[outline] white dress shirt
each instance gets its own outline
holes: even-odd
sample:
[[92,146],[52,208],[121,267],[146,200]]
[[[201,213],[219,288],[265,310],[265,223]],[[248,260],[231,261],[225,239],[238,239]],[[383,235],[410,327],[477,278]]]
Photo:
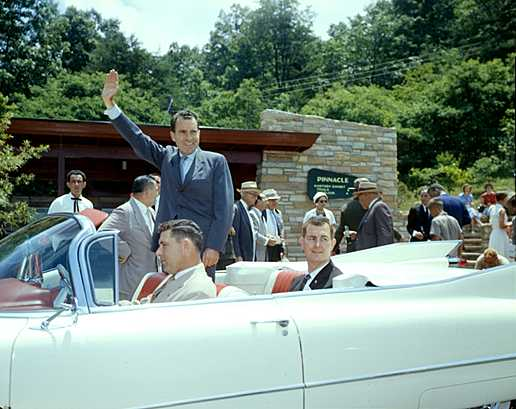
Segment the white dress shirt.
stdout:
[[[63,212],[70,213],[74,213],[74,205],[75,201],[72,198],[72,194],[68,193],[57,198],[52,202],[48,210],[48,214]],[[85,197],[81,195],[78,201],[79,212],[80,212],[88,208],[93,208],[93,203]]]
[[328,263],[325,264],[315,269],[311,272],[309,273],[310,275],[310,277],[303,288],[303,291],[310,291],[312,290],[310,286],[310,285],[313,281],[319,272],[329,264],[329,260]]

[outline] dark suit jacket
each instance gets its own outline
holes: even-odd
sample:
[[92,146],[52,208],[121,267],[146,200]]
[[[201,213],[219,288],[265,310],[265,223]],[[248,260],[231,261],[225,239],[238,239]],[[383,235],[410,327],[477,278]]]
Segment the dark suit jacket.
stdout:
[[[311,282],[310,287],[312,290],[321,289],[332,288],[332,282],[333,278],[337,276],[342,274],[341,270],[336,267],[331,261],[316,275],[315,279]],[[302,291],[304,286],[302,286],[304,277],[306,275],[300,275],[293,280],[291,287],[289,291]]]
[[445,195],[441,195],[436,198],[443,202],[443,210],[449,215],[453,217],[458,221],[461,228],[465,225],[471,224],[471,218],[467,209],[463,202],[458,198],[453,196]]
[[[345,228],[346,224],[350,230],[357,231],[361,221],[367,210],[362,208],[357,198],[354,198],[342,208],[340,222],[335,234],[336,242],[334,249],[335,253],[339,247],[343,237],[344,237]],[[348,241],[347,248],[346,252],[351,252],[355,250],[356,242],[354,241]]]
[[254,239],[251,225],[250,225],[246,210],[240,200],[234,204],[235,209],[234,213],[233,226],[236,233],[233,239],[233,245],[236,258],[237,257],[242,257],[244,261],[254,261],[253,256]]
[[364,216],[359,226],[357,234],[357,250],[361,250],[393,243],[394,241],[394,236],[392,215],[390,209],[384,201],[380,198],[377,198],[373,203]]
[[178,149],[174,146],[162,146],[143,133],[137,126],[122,113],[119,117],[112,121],[115,128],[130,145],[138,156],[160,169],[162,179],[159,205],[153,238],[153,249],[157,249],[158,237],[157,229],[161,223],[173,219],[190,219],[198,224],[204,235],[204,248],[209,248],[222,252],[226,241],[227,234],[231,226],[233,210],[232,206],[234,198],[232,181],[228,165],[223,155],[199,149],[183,184],[180,177]]
[[[410,241],[423,241],[429,240],[429,235],[431,223],[431,217],[428,208],[426,214],[423,204],[418,204],[410,209],[407,220],[407,230],[410,235]],[[413,237],[412,235],[414,231],[422,232],[424,237],[422,240],[419,240]]]

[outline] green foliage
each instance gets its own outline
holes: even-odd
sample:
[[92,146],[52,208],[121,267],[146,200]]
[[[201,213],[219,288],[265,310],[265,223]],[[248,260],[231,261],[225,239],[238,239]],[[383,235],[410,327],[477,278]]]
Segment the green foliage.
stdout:
[[469,171],[461,169],[459,165],[459,161],[451,154],[446,152],[437,155],[435,167],[422,169],[412,168],[409,173],[407,184],[409,188],[413,190],[421,186],[437,182],[444,186],[448,191],[453,192],[461,189],[461,186],[465,183],[471,180],[471,175]]
[[58,14],[56,6],[49,1],[37,0],[10,0],[1,3],[0,12],[0,93],[7,95],[17,92],[25,93],[31,85],[42,84],[51,76],[61,69],[61,51],[59,24],[56,24]]
[[213,91],[202,103],[198,109],[203,126],[214,126],[218,127],[251,129],[259,127],[260,119],[260,114],[266,107],[263,101],[261,93],[257,88],[255,83],[250,80],[244,80],[236,92],[230,91]]
[[31,216],[27,203],[21,202],[12,202],[11,198],[14,188],[20,185],[26,184],[30,182],[33,175],[19,174],[19,170],[28,160],[39,157],[47,148],[46,146],[32,147],[28,141],[11,141],[13,138],[6,132],[10,122],[11,112],[13,106],[8,104],[8,99],[0,94],[0,237],[22,225],[28,222]]
[[[103,114],[104,108],[100,95],[103,84],[105,74],[99,73],[63,73],[51,80],[44,86],[36,86],[31,89],[32,98],[19,96],[18,108],[15,112],[18,117],[88,120],[107,120]],[[117,100],[127,113],[137,121],[149,123],[168,123],[169,117],[167,113],[160,109],[158,100],[147,91],[131,87],[125,77],[121,77],[121,83],[122,92]]]

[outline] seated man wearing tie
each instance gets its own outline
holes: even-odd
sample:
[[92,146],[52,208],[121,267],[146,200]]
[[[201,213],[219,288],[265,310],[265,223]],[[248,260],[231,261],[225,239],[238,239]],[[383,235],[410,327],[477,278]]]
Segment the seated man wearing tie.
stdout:
[[334,266],[330,258],[331,253],[336,241],[334,237],[334,227],[326,217],[318,216],[314,216],[304,223],[302,229],[302,237],[298,240],[304,252],[308,266],[308,274],[295,278],[289,291],[302,291],[319,289],[332,288],[332,282],[333,278],[343,273],[338,268]]
[[143,175],[135,178],[132,185],[131,197],[128,201],[116,208],[104,222],[98,230],[115,229],[119,231],[119,243],[118,247],[120,279],[120,300],[129,300],[143,277],[146,273],[158,271],[156,257],[152,249],[152,236],[154,229],[155,212],[152,207],[158,193],[158,187],[154,177]]
[[82,195],[82,191],[86,186],[86,174],[80,170],[72,170],[67,173],[66,180],[67,180],[66,184],[70,191],[70,192],[55,199],[51,204],[47,214],[64,212],[69,213],[78,213],[88,208],[93,208],[93,203]]
[[203,235],[197,224],[191,220],[181,219],[175,219],[160,224],[159,229],[160,234],[159,245],[156,255],[160,258],[164,272],[169,275],[160,284],[153,293],[142,301],[154,303],[176,301],[181,301],[212,298],[216,297],[216,286],[207,274],[201,259],[201,254],[203,243]]

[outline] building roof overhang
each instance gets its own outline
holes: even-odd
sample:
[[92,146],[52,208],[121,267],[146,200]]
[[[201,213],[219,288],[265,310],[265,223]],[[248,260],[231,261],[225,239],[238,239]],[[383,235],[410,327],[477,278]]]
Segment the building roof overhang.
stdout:
[[[311,147],[319,135],[318,133],[233,129],[206,127],[201,127],[201,146],[205,149],[229,151],[259,151],[270,150],[302,152]],[[74,138],[85,142],[89,140],[97,144],[103,141],[120,141],[121,137],[109,121],[81,121],[19,118],[12,118],[8,133],[18,136],[30,136],[32,141],[37,143],[38,137],[45,138],[45,143],[54,138],[56,142],[66,143],[67,139]],[[169,126],[146,124],[140,124],[142,131],[163,145],[171,144]]]

